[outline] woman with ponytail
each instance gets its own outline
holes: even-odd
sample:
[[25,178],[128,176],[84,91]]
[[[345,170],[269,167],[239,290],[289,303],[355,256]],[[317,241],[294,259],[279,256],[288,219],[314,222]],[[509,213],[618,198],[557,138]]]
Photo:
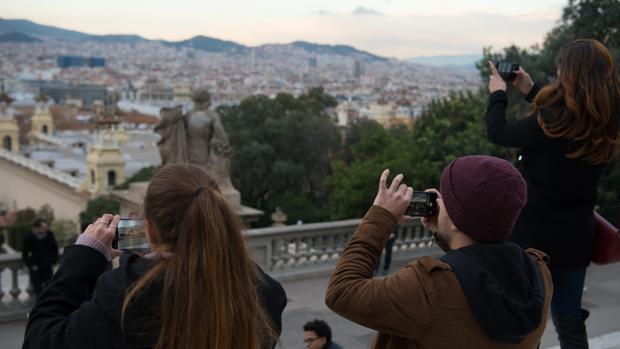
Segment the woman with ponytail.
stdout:
[[528,186],[528,199],[514,228],[511,240],[525,248],[532,247],[547,253],[554,286],[551,310],[561,348],[588,348],[585,321],[589,313],[581,307],[586,270],[591,261],[594,248],[595,222],[593,212],[598,196],[597,188],[605,167],[618,157],[620,141],[620,82],[613,58],[605,46],[595,40],[575,40],[565,45],[560,51],[555,81],[540,89],[523,69],[519,70],[513,84],[532,104],[532,114],[515,122],[506,121],[507,86],[491,62],[492,75],[489,82],[490,98],[486,117],[487,135],[491,142],[504,146],[519,147],[519,166]]
[[111,247],[119,217],[107,214],[91,224],[75,245],[65,249],[61,266],[31,312],[23,348],[135,348],[180,349],[184,348],[251,349],[274,348],[281,331],[281,315],[286,303],[286,296],[281,286],[252,262],[246,248],[238,219],[219,191],[215,182],[202,168],[192,165],[167,165],[157,173],[148,187],[144,203],[145,226],[151,252],[144,256],[129,254],[121,256],[119,268],[104,273],[108,260],[121,252]]

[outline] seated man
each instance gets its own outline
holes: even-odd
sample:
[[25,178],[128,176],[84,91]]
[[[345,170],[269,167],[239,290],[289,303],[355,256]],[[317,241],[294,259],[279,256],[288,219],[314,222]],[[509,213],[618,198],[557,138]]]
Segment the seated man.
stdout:
[[446,167],[441,177],[441,193],[437,193],[438,216],[423,218],[423,224],[432,231],[439,244],[447,253],[442,258],[424,257],[412,262],[393,275],[383,279],[373,279],[373,269],[389,236],[397,222],[412,219],[403,215],[412,197],[412,189],[401,183],[403,175],[396,176],[389,187],[385,186],[390,170],[383,171],[375,201],[345,249],[333,273],[327,289],[326,302],[331,309],[342,316],[362,325],[379,331],[372,348],[522,348],[537,348],[545,328],[552,291],[552,284],[545,253],[531,249],[526,252],[516,245],[506,241],[527,198],[526,184],[517,170],[507,161],[487,156],[467,156],[455,160]]

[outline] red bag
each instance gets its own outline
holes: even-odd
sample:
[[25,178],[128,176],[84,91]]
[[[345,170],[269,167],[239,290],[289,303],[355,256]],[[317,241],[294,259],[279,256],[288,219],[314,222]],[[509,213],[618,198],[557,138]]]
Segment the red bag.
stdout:
[[592,262],[601,265],[614,263],[620,261],[620,231],[596,212],[594,212],[596,224],[594,254],[593,252]]

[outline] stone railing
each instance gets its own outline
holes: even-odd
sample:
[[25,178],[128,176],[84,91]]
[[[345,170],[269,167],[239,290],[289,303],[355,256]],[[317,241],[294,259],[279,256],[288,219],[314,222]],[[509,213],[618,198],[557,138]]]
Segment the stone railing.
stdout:
[[[255,229],[246,230],[247,239],[255,254],[255,258],[265,271],[280,280],[288,280],[329,274],[361,220],[357,219],[341,221]],[[423,228],[418,220],[411,224],[397,226],[392,259],[395,261],[412,259],[425,254],[437,254],[439,251],[430,247],[431,233]]]
[[0,254],[0,322],[7,321],[22,320],[26,319],[25,314],[33,304],[33,290],[29,282],[28,274],[21,257],[21,254],[15,253],[9,253],[5,254]]
[[[247,243],[253,250],[257,261],[267,273],[281,281],[329,275],[361,220],[350,220],[245,230]],[[25,315],[33,304],[33,293],[27,272],[19,253],[0,254],[0,322],[25,319]],[[393,249],[393,261],[408,261],[422,255],[437,254],[440,250],[430,247],[431,235],[417,221],[412,224],[396,226],[396,238]]]
[[40,132],[36,132],[30,136],[42,142],[50,144],[59,146],[68,147],[70,144],[62,139],[59,138],[49,134],[45,134]]

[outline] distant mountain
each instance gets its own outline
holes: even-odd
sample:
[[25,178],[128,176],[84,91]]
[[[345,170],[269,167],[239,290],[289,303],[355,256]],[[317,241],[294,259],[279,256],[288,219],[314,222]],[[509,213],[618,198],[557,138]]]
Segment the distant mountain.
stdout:
[[85,40],[91,41],[106,42],[130,43],[143,42],[150,41],[138,35],[89,35]]
[[27,43],[40,42],[41,40],[25,34],[17,32],[8,32],[0,34],[0,42],[16,42]]
[[26,20],[13,20],[0,18],[0,34],[11,32],[16,32],[37,38],[51,38],[66,41],[89,41],[126,43],[147,42],[161,42],[166,45],[174,47],[189,47],[211,52],[231,53],[235,54],[244,53],[251,49],[260,51],[265,48],[276,47],[302,49],[312,54],[331,54],[352,57],[357,57],[365,61],[384,61],[388,59],[345,45],[328,45],[298,41],[287,44],[268,44],[256,47],[250,47],[230,41],[227,41],[200,35],[187,40],[177,41],[149,40],[137,35],[94,35],[50,26],[42,25]]
[[357,57],[365,61],[386,61],[386,58],[363,51],[357,49],[353,47],[345,45],[330,45],[313,43],[302,41],[297,41],[287,44],[266,44],[254,48],[260,51],[265,49],[278,48],[287,48],[289,47],[298,49],[302,49],[311,54],[329,54],[353,57]]
[[457,55],[435,56],[423,56],[406,59],[407,62],[414,63],[436,66],[441,67],[468,67],[475,68],[475,63],[482,59],[482,55],[478,54],[471,54],[469,55]]
[[235,53],[242,53],[246,51],[249,47],[230,41],[226,41],[204,36],[197,36],[190,39],[176,42],[163,41],[166,45],[176,47],[188,47],[203,50],[209,52],[217,52],[224,53],[222,52]]
[[51,26],[40,25],[27,20],[13,20],[0,18],[0,33],[17,32],[36,37],[50,37],[62,40],[73,41],[86,39],[90,34],[87,34],[75,31],[67,30]]
[[30,36],[40,38],[51,38],[66,41],[82,41],[86,40],[104,42],[122,42],[126,43],[144,41],[148,40],[137,35],[95,35],[59,28],[52,26],[42,25],[26,20],[13,20],[0,18],[0,33],[5,33],[16,32]]

